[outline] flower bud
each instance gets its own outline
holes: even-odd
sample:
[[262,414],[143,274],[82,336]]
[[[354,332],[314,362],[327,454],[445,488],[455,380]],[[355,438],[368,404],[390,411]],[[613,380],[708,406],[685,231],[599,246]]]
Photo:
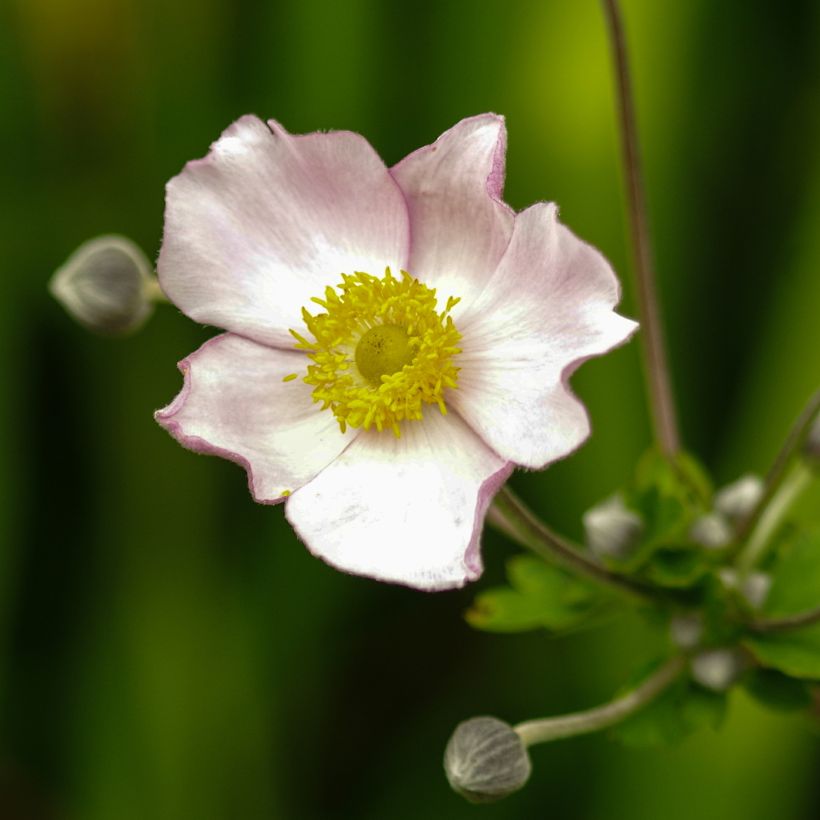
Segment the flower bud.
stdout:
[[767,597],[772,585],[772,578],[769,574],[758,571],[752,572],[740,583],[740,592],[745,599],[753,609],[761,609]]
[[674,644],[679,648],[684,650],[688,650],[692,649],[698,645],[702,639],[704,628],[703,619],[699,613],[688,613],[674,616],[670,623],[670,636]]
[[688,535],[691,540],[700,545],[709,549],[719,549],[725,546],[731,541],[733,533],[730,524],[722,514],[712,512],[697,518],[690,527]]
[[644,530],[644,523],[639,515],[626,507],[620,495],[615,495],[588,510],[583,516],[583,523],[587,544],[594,555],[599,558],[609,558],[620,560],[628,558],[636,546]]
[[738,572],[734,568],[726,566],[719,569],[717,574],[719,579],[725,590],[732,592],[736,591],[740,584],[740,577]]
[[703,651],[692,659],[691,668],[692,679],[705,688],[718,692],[724,692],[740,679],[748,664],[745,657],[740,650],[733,648],[718,648]]
[[764,481],[759,477],[752,474],[747,474],[726,486],[716,493],[714,501],[714,507],[716,511],[735,523],[747,517],[758,503],[764,492]]
[[525,785],[531,773],[531,764],[529,755],[520,737],[510,725],[496,718],[487,716],[472,718],[458,725],[447,746],[444,758],[444,766],[447,778],[452,788],[472,803],[483,803],[498,800],[516,791]]
[[820,468],[820,415],[818,415],[814,421],[807,437],[803,445],[803,454],[815,468]]
[[152,290],[157,287],[152,272],[152,268],[141,249],[124,236],[107,235],[89,240],[76,249],[61,268],[52,277],[49,287],[51,293],[63,306],[71,316],[90,330],[107,335],[122,335],[134,331],[147,320],[153,309]]

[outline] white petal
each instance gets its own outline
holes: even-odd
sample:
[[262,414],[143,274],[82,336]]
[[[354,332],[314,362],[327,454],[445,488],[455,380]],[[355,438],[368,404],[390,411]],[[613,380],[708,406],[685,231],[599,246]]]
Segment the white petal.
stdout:
[[457,587],[481,575],[480,536],[486,508],[511,471],[511,466],[496,455],[453,413],[443,418],[436,408],[428,408],[423,421],[406,423],[398,440],[390,432],[362,432],[349,448],[316,478],[288,499],[285,515],[313,553],[342,570],[427,590]]
[[341,433],[333,414],[311,400],[311,388],[299,379],[283,383],[284,376],[305,369],[305,356],[300,353],[269,348],[232,334],[223,334],[207,342],[179,365],[185,379],[183,388],[172,404],[155,414],[156,419],[184,446],[194,451],[221,456],[240,464],[248,473],[250,491],[257,502],[275,503],[284,500],[285,496],[310,481],[348,445],[355,435]]
[[612,312],[620,297],[616,276],[600,253],[579,239],[557,221],[557,210],[553,204],[538,204],[517,215],[511,244],[483,294],[456,323],[462,335],[458,389],[449,392],[448,401],[496,452],[515,463],[537,469],[575,450],[590,434],[586,410],[569,389],[568,378],[585,359],[599,355],[624,342],[638,325]]
[[405,194],[410,215],[411,239],[409,273],[436,288],[441,306],[449,296],[461,297],[462,303],[457,310],[463,310],[481,291],[502,257],[512,233],[514,214],[501,200],[503,190],[506,141],[506,131],[503,118],[492,113],[464,119],[446,132],[433,144],[419,149],[394,166],[391,172]]
[[157,265],[162,288],[171,300],[190,317],[269,344],[291,347],[293,341],[287,329],[302,327],[300,310],[313,296],[323,297],[325,286],[336,286],[342,272],[364,271],[380,277],[388,265],[395,270],[406,266],[408,249],[408,216],[402,193],[379,157],[362,136],[348,132],[315,133],[293,137],[275,122],[269,125],[250,115],[235,122],[214,145],[206,158],[190,162],[167,186],[164,240]]

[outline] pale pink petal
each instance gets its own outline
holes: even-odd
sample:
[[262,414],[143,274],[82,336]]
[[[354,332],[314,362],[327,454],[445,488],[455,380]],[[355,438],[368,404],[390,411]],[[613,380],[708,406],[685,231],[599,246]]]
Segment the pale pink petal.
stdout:
[[626,341],[638,325],[612,312],[620,297],[619,286],[611,267],[599,252],[580,240],[557,220],[557,208],[551,204],[537,204],[517,216],[511,244],[483,294],[458,321],[463,351],[459,356],[459,388],[448,393],[448,401],[500,456],[527,467],[539,468],[572,452],[587,438],[590,428],[586,411],[570,390],[568,378],[585,359],[601,354]]
[[311,388],[299,379],[283,382],[284,376],[304,369],[305,357],[300,353],[270,348],[232,334],[224,334],[206,342],[202,347],[178,365],[185,376],[183,389],[172,404],[156,413],[154,418],[182,444],[193,451],[216,455],[235,461],[247,469],[250,489],[255,501],[275,503],[308,482],[340,454],[356,435],[341,433],[333,414],[311,400]]
[[509,242],[514,218],[513,212],[502,202],[506,145],[506,131],[503,118],[493,114],[485,114],[463,120],[442,135],[436,142],[415,151],[390,170],[406,197],[410,215],[411,233],[409,272],[418,279],[435,287],[442,305],[449,296],[461,297],[462,301],[454,316],[479,294],[497,266]]
[[326,286],[338,284],[342,272],[364,271],[381,277],[387,265],[395,270],[406,267],[409,241],[407,211],[403,196],[380,158],[362,136],[347,131],[292,136],[276,123],[266,124],[254,116],[244,116],[227,129],[205,158],[191,162],[167,186],[164,239],[157,267],[161,284],[168,297],[189,317],[272,345],[289,346],[293,343],[287,329],[302,327],[300,311],[315,296],[322,296]]
[[513,468],[494,453],[454,413],[443,418],[436,408],[429,408],[423,421],[404,424],[400,439],[389,433],[363,432],[329,467],[287,500],[286,516],[311,551],[332,565],[346,571],[429,591],[457,587],[480,576],[482,569],[479,547],[483,520],[490,501]]

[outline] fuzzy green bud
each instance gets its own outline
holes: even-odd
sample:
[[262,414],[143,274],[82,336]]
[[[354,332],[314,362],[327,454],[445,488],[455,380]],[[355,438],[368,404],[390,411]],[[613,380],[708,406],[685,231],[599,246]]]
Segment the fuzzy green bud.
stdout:
[[496,801],[516,791],[525,785],[531,773],[531,763],[526,747],[519,736],[510,725],[496,718],[483,716],[470,719],[459,724],[447,745],[444,758],[445,773],[452,788],[470,802],[483,803]]

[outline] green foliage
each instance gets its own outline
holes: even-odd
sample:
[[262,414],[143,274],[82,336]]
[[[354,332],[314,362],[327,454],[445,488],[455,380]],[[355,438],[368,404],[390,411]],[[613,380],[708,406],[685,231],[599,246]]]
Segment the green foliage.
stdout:
[[[820,606],[820,529],[815,528],[796,535],[781,545],[773,571],[773,584],[764,609],[764,615],[768,617],[781,617],[798,614]],[[820,681],[820,623],[810,626],[788,631],[754,635],[746,639],[745,644],[759,662],[796,678]]]
[[542,628],[557,632],[565,631],[578,627],[608,601],[603,594],[574,577],[534,556],[520,555],[509,560],[506,567],[509,586],[497,587],[481,592],[465,615],[467,621],[474,628],[492,632],[516,632]]
[[745,643],[759,663],[765,666],[775,668],[786,674],[797,678],[820,681],[820,624],[787,632],[760,635],[747,639]]
[[650,747],[674,744],[681,741],[693,732],[703,727],[718,729],[725,716],[727,699],[725,695],[708,690],[687,679],[680,679],[645,707],[612,730],[613,736],[629,747]]
[[638,576],[657,585],[673,588],[686,588],[697,584],[711,568],[715,557],[689,539],[689,532],[694,521],[709,510],[713,489],[707,474],[694,458],[686,454],[679,455],[673,462],[653,449],[645,453],[638,463],[632,483],[622,492],[626,506],[638,514],[644,522],[644,531],[639,541],[625,559],[610,559],[606,561],[613,569]]
[[661,586],[682,588],[691,586],[703,578],[710,568],[708,563],[704,561],[701,550],[686,546],[671,547],[663,547],[655,551],[642,574],[648,580]]
[[820,526],[791,535],[778,547],[777,560],[772,571],[772,586],[765,604],[765,613],[770,616],[780,616],[791,615],[815,608],[820,604]]
[[803,681],[795,679],[773,669],[757,669],[750,674],[744,683],[746,690],[756,699],[763,704],[773,709],[788,711],[807,709],[812,704],[812,698],[807,684]]

